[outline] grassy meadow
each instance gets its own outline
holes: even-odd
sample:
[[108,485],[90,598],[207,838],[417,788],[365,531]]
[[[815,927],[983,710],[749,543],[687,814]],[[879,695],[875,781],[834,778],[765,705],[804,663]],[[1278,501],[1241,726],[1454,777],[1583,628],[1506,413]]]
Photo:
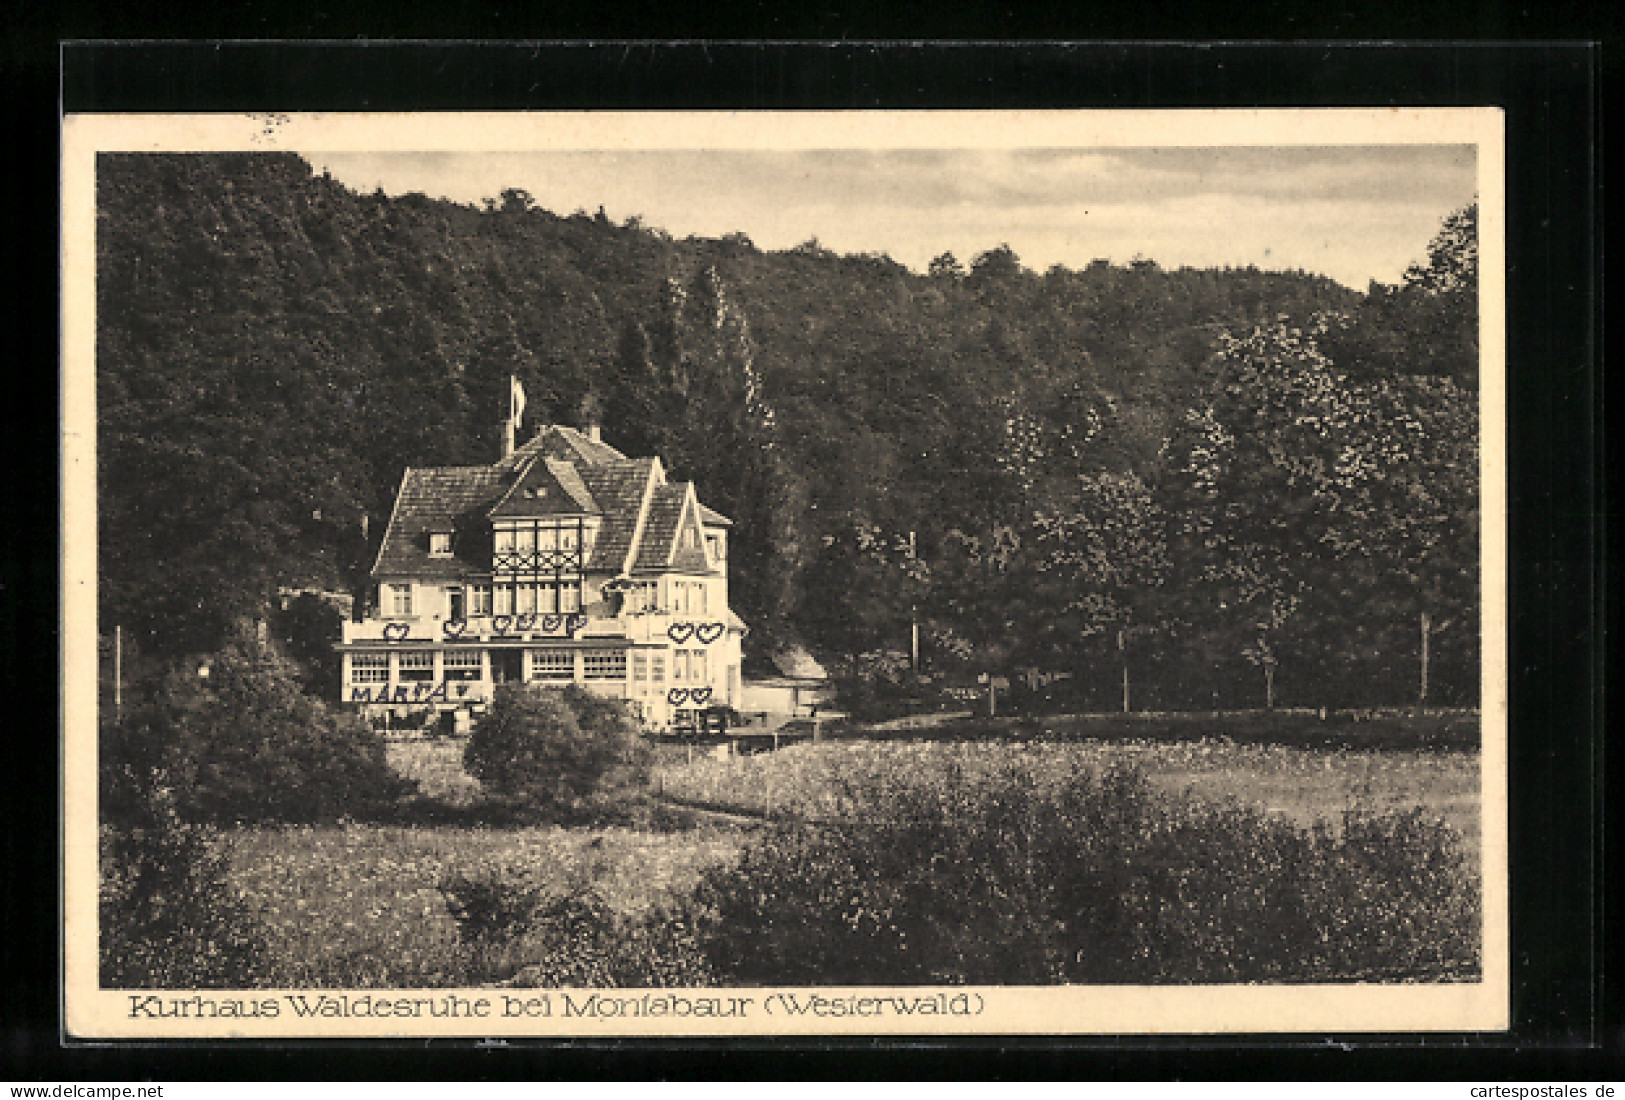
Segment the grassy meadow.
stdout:
[[1324,818],[1335,821],[1347,813],[1422,810],[1445,821],[1475,846],[1480,832],[1478,753],[1472,752],[1321,750],[1204,740],[1195,742],[1111,741],[1049,742],[875,742],[855,740],[798,744],[772,753],[716,759],[707,757],[657,770],[656,782],[665,794],[694,804],[743,813],[816,819],[839,818],[850,809],[849,789],[886,783],[887,776],[938,772],[950,768],[968,775],[986,774],[1021,760],[1042,780],[1059,781],[1077,771],[1132,766],[1142,771],[1154,787],[1171,795],[1213,801],[1231,799],[1306,826]]
[[[392,768],[419,782],[420,798],[398,824],[354,823],[327,827],[242,827],[228,831],[232,886],[259,914],[268,941],[266,987],[438,987],[473,984],[699,984],[721,980],[696,945],[689,924],[698,897],[718,898],[716,883],[750,864],[751,852],[827,823],[861,823],[893,790],[919,792],[922,778],[973,800],[1018,787],[1038,799],[1057,796],[1077,775],[1135,769],[1168,805],[1230,806],[1305,830],[1339,831],[1347,816],[1416,811],[1418,819],[1439,820],[1458,838],[1473,879],[1478,867],[1478,755],[1474,752],[1320,750],[1222,741],[923,742],[859,740],[800,744],[773,753],[718,759],[698,753],[664,753],[650,778],[651,798],[738,812],[751,821],[691,814],[686,819],[571,827],[507,824],[485,817],[478,784],[461,770],[461,739],[402,741],[389,746]],[[458,906],[515,906],[525,914],[511,934],[480,934]],[[635,940],[638,960],[616,958]],[[1461,976],[1453,962],[1435,976]]]

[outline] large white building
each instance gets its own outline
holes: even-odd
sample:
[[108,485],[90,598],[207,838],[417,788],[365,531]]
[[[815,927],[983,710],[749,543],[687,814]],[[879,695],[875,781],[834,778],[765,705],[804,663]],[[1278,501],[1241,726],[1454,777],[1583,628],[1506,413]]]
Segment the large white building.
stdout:
[[346,623],[339,647],[343,660],[343,699],[368,711],[480,709],[497,684],[514,681],[559,686],[571,683],[629,703],[647,726],[660,728],[692,718],[697,710],[740,703],[742,622],[728,607],[727,563],[729,520],[698,501],[692,482],[670,482],[659,458],[629,458],[602,441],[595,425],[583,431],[555,424],[518,447],[491,466],[407,468],[372,574],[378,588],[371,618]]

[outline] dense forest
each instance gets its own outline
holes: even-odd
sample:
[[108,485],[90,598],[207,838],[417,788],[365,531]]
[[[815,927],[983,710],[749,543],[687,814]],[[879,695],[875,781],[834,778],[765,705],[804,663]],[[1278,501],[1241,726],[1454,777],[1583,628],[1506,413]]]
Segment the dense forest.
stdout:
[[358,194],[293,155],[116,155],[98,161],[98,451],[101,620],[159,659],[214,646],[238,617],[260,613],[281,584],[362,590],[404,466],[494,462],[510,373],[530,396],[522,438],[542,423],[601,413],[606,439],[629,454],[656,454],[735,522],[732,603],[748,624],[747,671],[790,642],[804,645],[834,670],[897,680],[916,618],[927,667],[956,676],[1026,667],[1073,672],[1072,688],[1087,705],[1115,705],[1124,661],[1134,667],[1136,707],[1393,704],[1417,701],[1422,632],[1431,646],[1430,703],[1478,701],[1477,212],[1453,214],[1400,284],[1356,292],[1320,276],[1243,269],[1167,270],[1150,261],[1030,271],[1010,248],[936,260],[920,275],[881,255],[836,255],[812,240],[785,252],[762,252],[745,235],[677,240],[657,228],[580,212],[561,217],[512,189],[476,208],[415,195]]

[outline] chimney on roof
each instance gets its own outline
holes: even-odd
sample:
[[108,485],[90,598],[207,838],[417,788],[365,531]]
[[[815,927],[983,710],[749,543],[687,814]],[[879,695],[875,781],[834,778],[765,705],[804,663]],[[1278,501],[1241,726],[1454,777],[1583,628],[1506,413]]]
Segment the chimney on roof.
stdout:
[[600,424],[600,403],[595,393],[589,392],[583,397],[580,406],[580,419],[585,433],[593,442],[598,443],[602,442]]

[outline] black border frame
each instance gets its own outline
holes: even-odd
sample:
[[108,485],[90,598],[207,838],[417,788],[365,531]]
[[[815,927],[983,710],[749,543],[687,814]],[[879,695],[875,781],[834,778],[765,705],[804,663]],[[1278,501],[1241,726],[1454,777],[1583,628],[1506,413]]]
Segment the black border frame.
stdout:
[[[66,43],[60,52],[60,109],[71,111],[746,109],[977,109],[1030,107],[1503,106],[1507,129],[1509,604],[1511,627],[1510,837],[1513,1030],[1498,1034],[916,1040],[651,1041],[409,1042],[58,1044],[54,896],[54,802],[29,812],[31,849],[10,844],[6,904],[8,995],[0,1011],[8,1071],[86,1078],[386,1079],[405,1075],[520,1078],[537,1076],[891,1078],[1126,1076],[1439,1078],[1577,1076],[1601,1060],[1619,1068],[1620,1038],[1603,1006],[1601,878],[1604,540],[1600,347],[1599,50],[1585,43],[1358,45],[727,43],[352,43]],[[13,575],[43,597],[54,601],[54,563],[37,562]],[[24,526],[51,506],[9,490]],[[54,442],[54,427],[42,415],[29,425]],[[19,926],[29,931],[34,950],[17,951]],[[22,655],[21,634],[7,629],[6,647]]]

